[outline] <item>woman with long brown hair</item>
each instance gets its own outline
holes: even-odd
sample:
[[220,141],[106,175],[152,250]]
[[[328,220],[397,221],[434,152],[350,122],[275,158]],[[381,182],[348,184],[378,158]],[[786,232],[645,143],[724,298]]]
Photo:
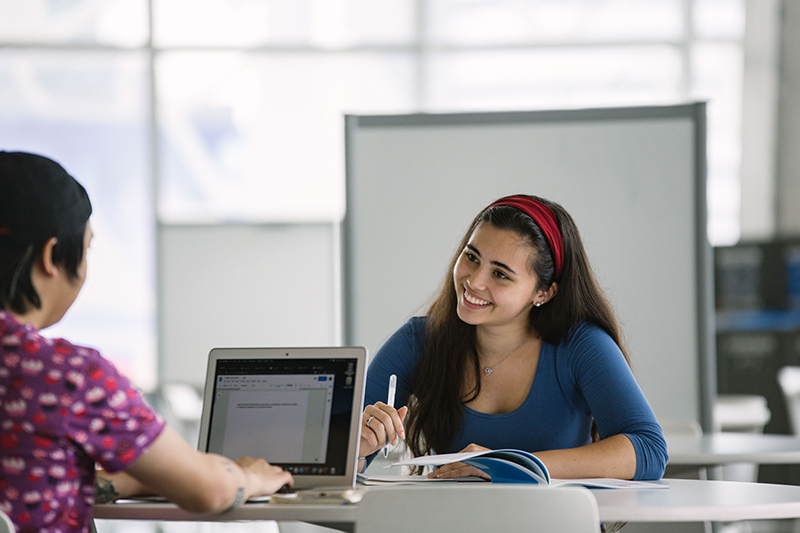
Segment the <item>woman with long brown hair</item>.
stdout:
[[[558,204],[535,196],[515,195],[494,202],[476,217],[463,238],[439,294],[424,317],[412,317],[379,350],[370,364],[359,456],[368,459],[388,441],[394,443],[401,437],[414,455],[505,448],[522,449],[536,454],[555,478],[611,477],[625,479],[659,479],[668,459],[661,428],[633,376],[615,314],[595,279],[573,218]],[[442,466],[429,475],[437,477],[486,476],[474,468],[458,463]],[[388,377],[397,375],[397,409],[386,404]]]

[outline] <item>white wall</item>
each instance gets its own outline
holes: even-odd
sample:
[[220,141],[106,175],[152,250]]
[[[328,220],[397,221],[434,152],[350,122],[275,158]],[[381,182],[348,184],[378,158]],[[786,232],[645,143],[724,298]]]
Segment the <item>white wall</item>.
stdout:
[[338,227],[330,224],[294,225],[162,226],[159,230],[159,300],[160,378],[163,383],[178,382],[200,386],[204,382],[208,353],[213,347],[296,346],[338,345],[341,337],[340,304],[337,283],[339,274]]
[[780,29],[782,0],[747,0],[746,6],[745,57],[743,68],[742,107],[742,156],[740,177],[741,193],[740,225],[742,239],[768,239],[774,236],[776,231],[775,203],[776,199],[776,147],[778,132],[779,49],[781,45]]
[[782,12],[779,104],[777,138],[776,191],[777,231],[780,236],[789,236],[800,235],[800,3],[795,0],[784,0]]

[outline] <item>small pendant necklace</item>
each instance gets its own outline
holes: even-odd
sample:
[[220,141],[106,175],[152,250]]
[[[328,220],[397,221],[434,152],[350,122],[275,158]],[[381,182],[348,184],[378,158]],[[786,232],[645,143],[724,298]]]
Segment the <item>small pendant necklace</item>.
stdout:
[[[496,363],[491,366],[495,367],[500,364],[512,355],[517,351],[528,341],[529,337],[527,335],[520,345],[519,345],[507,355],[500,360]],[[484,371],[485,375],[489,376],[493,371],[492,367],[485,366]],[[483,359],[479,350],[479,357],[482,363]]]

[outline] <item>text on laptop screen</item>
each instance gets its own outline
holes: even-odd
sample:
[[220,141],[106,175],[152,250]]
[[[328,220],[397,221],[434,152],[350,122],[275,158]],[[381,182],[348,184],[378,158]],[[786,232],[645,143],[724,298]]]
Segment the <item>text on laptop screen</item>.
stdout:
[[353,359],[307,359],[293,360],[269,359],[217,360],[207,450],[234,459],[244,456],[260,457],[295,474],[335,475],[345,470],[351,409],[354,391],[355,365]]

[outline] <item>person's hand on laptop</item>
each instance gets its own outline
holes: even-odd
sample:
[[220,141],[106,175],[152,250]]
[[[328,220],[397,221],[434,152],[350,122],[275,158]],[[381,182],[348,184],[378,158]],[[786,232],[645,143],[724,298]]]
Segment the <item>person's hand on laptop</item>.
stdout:
[[270,495],[276,492],[284,486],[293,487],[294,481],[290,473],[284,470],[280,467],[269,464],[266,460],[244,456],[235,461],[243,470],[248,477],[250,486],[253,491],[251,497],[264,496]]
[[104,493],[110,496],[102,501],[134,496],[144,493],[162,496],[188,511],[201,514],[219,513],[229,509],[238,507],[251,498],[273,494],[285,485],[294,486],[294,481],[290,473],[261,459],[243,457],[235,461],[220,455],[195,450],[173,430],[167,426],[155,440],[149,449],[129,467],[122,472],[100,475]]

